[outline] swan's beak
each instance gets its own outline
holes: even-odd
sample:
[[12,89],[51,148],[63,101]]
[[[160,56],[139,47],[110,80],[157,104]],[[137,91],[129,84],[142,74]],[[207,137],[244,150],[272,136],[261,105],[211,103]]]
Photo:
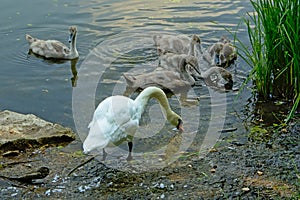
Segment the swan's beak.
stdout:
[[231,90],[233,87],[233,80],[229,80],[226,84],[224,84],[225,89],[227,90]]
[[199,75],[201,76],[201,72],[196,68],[198,67],[194,67],[195,70],[198,74]]
[[72,42],[73,34],[71,33],[69,37],[69,38],[68,42],[71,43]]
[[179,131],[183,132],[184,131],[183,124],[180,124],[179,127]]
[[180,118],[178,121],[177,129],[182,132],[184,131],[183,124],[183,122]]
[[192,64],[189,65],[197,72],[199,76],[201,76],[201,72],[199,71],[197,67]]
[[217,66],[219,66],[223,63],[221,63],[220,55],[218,54],[216,54],[214,60]]

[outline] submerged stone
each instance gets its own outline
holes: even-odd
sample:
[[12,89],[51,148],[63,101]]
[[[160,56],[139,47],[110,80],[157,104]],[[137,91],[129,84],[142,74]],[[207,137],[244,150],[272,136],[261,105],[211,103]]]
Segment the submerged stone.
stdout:
[[60,145],[60,144],[72,141],[75,139],[75,135],[70,128],[66,128],[58,124],[51,123],[39,118],[32,114],[22,114],[6,110],[1,112],[0,113],[0,151],[23,150],[30,148],[37,148],[44,145]]

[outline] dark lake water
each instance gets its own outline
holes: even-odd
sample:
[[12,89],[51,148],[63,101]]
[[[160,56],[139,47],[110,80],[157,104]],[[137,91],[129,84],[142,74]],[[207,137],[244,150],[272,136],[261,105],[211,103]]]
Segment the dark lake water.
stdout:
[[[100,63],[107,57],[114,55],[117,59],[111,61],[111,65],[106,69],[96,86],[94,106],[109,95],[121,93],[123,83],[121,77],[124,72],[133,71],[138,66],[155,65],[157,61],[155,49],[147,46],[140,49],[130,42],[141,36],[146,37],[154,30],[185,34],[189,35],[196,34],[200,36],[204,47],[218,40],[221,35],[231,36],[223,29],[226,27],[238,31],[237,35],[243,41],[247,42],[247,35],[243,26],[237,27],[241,22],[241,16],[251,9],[249,1],[232,0],[212,1],[203,0],[197,1],[182,0],[148,1],[129,1],[109,0],[78,1],[55,0],[41,1],[31,0],[18,2],[7,0],[2,0],[0,36],[1,43],[0,103],[0,110],[8,109],[23,113],[32,113],[44,119],[70,127],[78,132],[85,131],[81,126],[87,124],[95,107],[90,106],[82,117],[82,123],[78,121],[80,128],[76,130],[74,121],[72,104],[74,99],[73,90],[77,90],[76,97],[81,96],[78,92],[87,79],[82,71],[90,65],[97,66],[98,62],[95,58],[101,58]],[[217,99],[211,100],[212,93],[205,86],[194,90],[194,96],[201,96],[199,111],[194,115],[189,109],[195,110],[199,107],[187,108],[184,119],[191,119],[191,123],[187,123],[187,130],[198,132],[198,126],[207,129],[210,125],[212,110],[214,106],[227,107],[225,126],[240,123],[240,110],[244,110],[251,92],[246,90],[236,100],[237,90],[225,94],[226,102],[223,98],[218,99],[219,92],[214,91]],[[77,47],[80,57],[76,65],[72,66],[70,61],[62,63],[56,63],[32,56],[28,56],[28,45],[25,39],[26,33],[42,39],[55,39],[67,44],[69,25],[76,25],[78,29]],[[229,70],[234,74],[235,89],[240,87],[250,69],[239,58],[236,66]],[[180,109],[176,97],[169,100],[175,109]],[[90,55],[101,46],[100,51],[101,55],[94,57]],[[196,128],[191,128],[193,123],[199,123],[199,116],[206,122],[202,124],[197,124]],[[72,85],[72,81],[78,71],[76,86]],[[130,50],[120,56],[115,56],[126,48]],[[150,108],[149,113],[155,112],[156,106]],[[88,101],[82,94],[81,103]],[[76,120],[81,120],[77,113]],[[217,124],[219,119],[214,119]]]

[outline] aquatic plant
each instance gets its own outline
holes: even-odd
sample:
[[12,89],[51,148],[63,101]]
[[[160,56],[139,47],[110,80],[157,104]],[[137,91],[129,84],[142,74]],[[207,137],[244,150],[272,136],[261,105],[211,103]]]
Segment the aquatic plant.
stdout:
[[235,38],[238,44],[239,55],[252,69],[247,81],[252,80],[255,86],[255,90],[258,95],[259,99],[268,100],[271,98],[282,99],[287,101],[292,100],[293,106],[286,119],[287,122],[292,118],[298,106],[300,99],[300,44],[299,38],[300,36],[299,20],[300,12],[300,0],[250,0],[255,11],[247,14],[248,15],[242,19],[247,28],[250,44],[250,48],[236,37]]

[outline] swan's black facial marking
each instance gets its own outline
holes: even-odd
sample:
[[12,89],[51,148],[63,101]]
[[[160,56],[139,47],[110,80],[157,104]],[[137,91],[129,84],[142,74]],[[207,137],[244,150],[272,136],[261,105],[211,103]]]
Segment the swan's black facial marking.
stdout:
[[178,123],[176,127],[178,130],[183,131],[184,130],[183,127],[183,121],[180,119],[178,119]]
[[233,81],[231,80],[229,80],[224,86],[226,90],[231,90],[233,86]]
[[199,37],[196,37],[196,43],[200,44],[201,42]]
[[69,43],[71,43],[73,37],[73,33],[71,33],[69,37],[69,41],[68,39]]

